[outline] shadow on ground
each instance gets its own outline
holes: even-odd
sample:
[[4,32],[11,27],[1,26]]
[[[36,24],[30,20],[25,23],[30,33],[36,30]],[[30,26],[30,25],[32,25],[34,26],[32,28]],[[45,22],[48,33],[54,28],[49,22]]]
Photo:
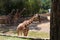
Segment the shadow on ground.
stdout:
[[38,21],[36,22],[34,22],[29,25],[29,29],[32,30],[40,30],[42,29],[36,26],[40,23]]

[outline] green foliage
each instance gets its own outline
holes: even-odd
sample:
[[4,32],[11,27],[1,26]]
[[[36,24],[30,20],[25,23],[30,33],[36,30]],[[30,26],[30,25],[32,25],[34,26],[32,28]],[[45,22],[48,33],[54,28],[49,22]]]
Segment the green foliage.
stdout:
[[47,9],[51,8],[51,0],[42,0],[41,2],[41,6],[43,9]]
[[41,6],[39,12],[40,13],[45,13],[49,11],[47,10],[51,8],[51,0],[42,0],[41,2]]
[[22,38],[12,37],[4,36],[0,36],[0,40],[29,40],[31,39],[26,39]]
[[45,10],[49,9],[51,6],[51,0],[0,0],[0,14],[5,15],[10,13],[12,9],[18,9],[23,10],[21,9],[26,8],[26,11],[21,15],[29,15],[34,14],[39,12],[40,14],[40,10],[42,10],[41,13],[43,12],[47,12]]
[[47,13],[48,11],[49,10],[40,9],[39,11],[40,15],[42,13]]
[[[27,9],[25,14],[28,15],[30,14],[34,14],[38,12],[40,8],[40,5],[38,5],[38,1],[36,0],[26,0],[25,3],[25,8]],[[39,0],[39,2],[40,2],[40,1]],[[26,14],[26,13],[27,13],[28,14]]]
[[50,38],[50,34],[46,32],[44,32],[40,31],[42,32],[30,31],[28,35],[29,36],[33,37],[42,38],[42,39],[45,38]]

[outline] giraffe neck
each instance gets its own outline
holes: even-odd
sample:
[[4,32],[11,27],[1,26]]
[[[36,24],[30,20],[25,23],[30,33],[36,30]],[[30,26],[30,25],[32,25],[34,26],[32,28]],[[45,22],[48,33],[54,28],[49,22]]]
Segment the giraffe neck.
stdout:
[[28,20],[24,21],[24,24],[27,26],[31,24],[35,19],[36,18],[38,17],[35,15],[33,17]]
[[23,22],[25,25],[26,26],[30,25],[33,21],[34,19],[34,17],[30,18],[32,19],[26,20]]
[[34,21],[35,17],[34,15],[30,20],[29,18],[29,24],[30,24]]

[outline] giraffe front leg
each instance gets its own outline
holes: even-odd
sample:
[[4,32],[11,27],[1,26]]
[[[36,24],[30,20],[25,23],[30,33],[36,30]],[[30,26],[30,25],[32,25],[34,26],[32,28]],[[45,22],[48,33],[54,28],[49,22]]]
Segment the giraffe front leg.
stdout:
[[29,29],[25,29],[23,32],[24,36],[27,36],[28,34]]
[[25,37],[26,36],[28,35],[28,31],[25,31],[23,32]]

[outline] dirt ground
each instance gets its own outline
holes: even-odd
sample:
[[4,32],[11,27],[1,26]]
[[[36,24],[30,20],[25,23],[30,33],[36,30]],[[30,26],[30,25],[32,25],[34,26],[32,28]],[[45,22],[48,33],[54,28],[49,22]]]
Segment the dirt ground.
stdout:
[[[30,31],[41,31],[49,33],[50,31],[50,22],[39,23],[38,21],[32,23],[28,26]],[[17,26],[8,26],[0,25],[0,32],[6,33],[7,32],[12,31],[16,31]]]
[[38,31],[42,32],[40,31],[50,33],[50,22],[46,22],[44,23],[35,23],[34,25],[34,23],[29,26],[30,27],[30,31]]
[[40,32],[41,31],[48,32],[49,34],[50,30],[50,22],[46,22],[48,23],[39,24],[36,26],[41,28]]

